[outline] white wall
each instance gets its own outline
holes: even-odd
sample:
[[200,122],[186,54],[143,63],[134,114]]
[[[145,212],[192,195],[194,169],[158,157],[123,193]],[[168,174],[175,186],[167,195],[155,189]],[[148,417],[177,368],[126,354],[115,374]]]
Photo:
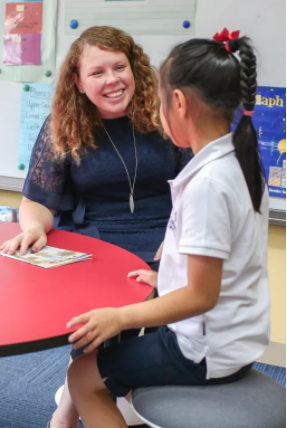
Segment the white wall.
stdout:
[[[231,31],[240,30],[242,34],[246,34],[251,37],[258,51],[257,55],[259,64],[258,73],[258,85],[285,87],[286,68],[285,63],[285,53],[286,47],[285,28],[286,6],[284,0],[197,0],[197,6],[195,26],[195,33],[197,37],[212,37],[216,32],[220,32],[224,26]],[[6,82],[0,81],[0,176],[25,178],[26,173],[18,170],[17,165],[20,109],[20,104],[22,88],[22,83]],[[136,41],[142,45],[145,51],[149,54],[154,65],[158,66],[173,46],[184,39],[179,36],[135,36]],[[75,37],[64,35],[65,21],[64,0],[59,0],[58,28],[57,41],[57,66],[60,64]]]

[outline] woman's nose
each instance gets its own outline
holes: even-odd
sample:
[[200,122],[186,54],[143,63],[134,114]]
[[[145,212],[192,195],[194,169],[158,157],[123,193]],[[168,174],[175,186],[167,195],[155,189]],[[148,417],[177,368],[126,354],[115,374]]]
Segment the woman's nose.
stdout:
[[112,72],[108,73],[108,74],[106,78],[106,84],[110,85],[111,84],[118,82],[119,79],[115,72]]

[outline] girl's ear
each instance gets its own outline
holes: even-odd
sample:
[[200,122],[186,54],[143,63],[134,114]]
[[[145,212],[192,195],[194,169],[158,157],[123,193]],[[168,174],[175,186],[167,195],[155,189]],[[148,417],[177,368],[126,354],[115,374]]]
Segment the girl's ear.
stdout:
[[185,96],[181,90],[177,89],[175,89],[173,93],[174,101],[174,106],[180,118],[183,119],[187,116],[187,101]]
[[79,76],[75,73],[74,72],[73,77],[74,81],[79,91],[79,92],[83,94],[84,93],[83,89]]

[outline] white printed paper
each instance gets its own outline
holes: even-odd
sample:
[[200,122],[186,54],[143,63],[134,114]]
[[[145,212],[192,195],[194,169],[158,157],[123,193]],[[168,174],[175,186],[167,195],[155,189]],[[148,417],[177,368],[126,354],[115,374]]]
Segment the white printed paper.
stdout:
[[[74,35],[79,34],[89,27],[105,25],[119,28],[133,35],[184,35],[189,36],[194,33],[194,26],[196,6],[196,0],[96,0],[70,0],[65,2],[65,33],[69,35]],[[76,19],[79,24],[76,30],[71,29],[69,26],[70,21]],[[190,22],[189,28],[184,28],[184,21]]]
[[21,105],[20,127],[18,157],[18,164],[22,164],[24,166],[23,170],[28,170],[31,153],[40,130],[45,120],[51,111],[51,107],[54,90],[54,85],[46,84],[26,83],[29,85],[29,91],[22,90]]

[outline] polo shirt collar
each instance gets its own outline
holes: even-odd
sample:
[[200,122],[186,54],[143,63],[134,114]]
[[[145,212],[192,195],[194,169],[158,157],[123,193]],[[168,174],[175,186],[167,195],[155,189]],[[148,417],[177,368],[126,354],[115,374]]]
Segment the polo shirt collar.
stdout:
[[173,188],[175,188],[181,185],[186,181],[191,179],[195,174],[207,164],[232,152],[235,150],[232,140],[232,134],[230,133],[222,137],[209,143],[192,158],[189,162],[174,180],[170,180],[169,183],[171,183]]

